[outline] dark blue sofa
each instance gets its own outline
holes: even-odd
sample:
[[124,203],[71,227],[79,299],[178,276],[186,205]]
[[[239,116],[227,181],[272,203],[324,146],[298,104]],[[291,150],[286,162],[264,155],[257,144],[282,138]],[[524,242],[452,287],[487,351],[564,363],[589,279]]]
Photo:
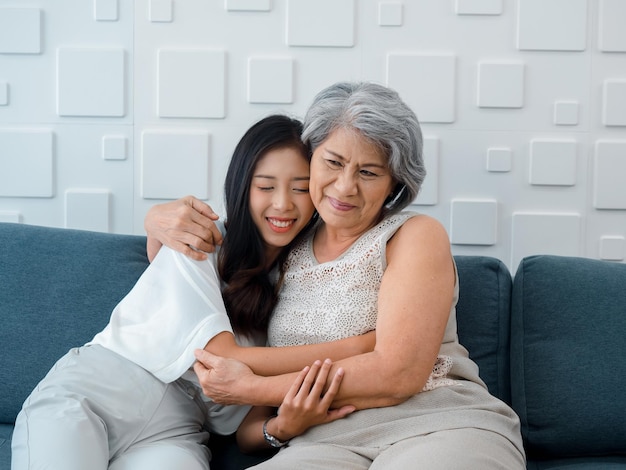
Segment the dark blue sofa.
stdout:
[[[491,392],[513,406],[521,418],[529,469],[626,469],[626,265],[579,258],[536,256],[524,259],[513,279],[505,265],[497,259],[480,256],[457,256],[461,290],[457,314],[459,339],[468,348]],[[0,223],[0,358],[0,470],[10,469],[10,443],[14,420],[25,398],[56,360],[71,347],[85,343],[107,323],[110,312],[147,266],[144,237]],[[214,470],[244,468],[268,455],[247,456],[239,453],[231,437],[214,436],[211,440]]]

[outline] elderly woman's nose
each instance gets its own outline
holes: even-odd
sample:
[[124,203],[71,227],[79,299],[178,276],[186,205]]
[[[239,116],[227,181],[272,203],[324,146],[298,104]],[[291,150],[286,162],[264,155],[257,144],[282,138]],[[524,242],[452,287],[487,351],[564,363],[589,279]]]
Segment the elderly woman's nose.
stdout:
[[352,174],[344,169],[338,176],[335,182],[335,187],[344,194],[352,194],[356,192],[357,182],[357,178]]

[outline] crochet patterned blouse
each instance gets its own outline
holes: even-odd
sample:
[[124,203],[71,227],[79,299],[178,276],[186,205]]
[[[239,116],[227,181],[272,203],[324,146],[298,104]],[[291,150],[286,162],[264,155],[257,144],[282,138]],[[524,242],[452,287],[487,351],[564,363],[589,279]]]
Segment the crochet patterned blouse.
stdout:
[[[363,334],[376,328],[378,300],[378,294],[383,274],[386,268],[386,246],[388,241],[404,222],[418,214],[405,212],[388,217],[364,234],[346,251],[335,260],[319,264],[313,253],[313,232],[292,249],[287,261],[282,288],[268,330],[268,341],[271,346],[285,346],[320,343]],[[426,387],[428,389],[454,383],[445,377],[453,364],[449,356],[439,356]]]

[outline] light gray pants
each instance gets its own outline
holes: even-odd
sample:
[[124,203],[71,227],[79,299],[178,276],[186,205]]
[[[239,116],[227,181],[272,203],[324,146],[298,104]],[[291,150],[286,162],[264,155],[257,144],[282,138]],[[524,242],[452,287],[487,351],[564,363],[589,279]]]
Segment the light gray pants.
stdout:
[[208,470],[210,454],[204,444],[208,441],[208,433],[203,430],[205,407],[195,386],[185,387],[183,381],[166,384],[135,364],[104,348],[96,345],[73,349],[60,359],[27,399],[17,418],[12,441],[12,470],[142,470]]
[[504,437],[494,432],[473,428],[456,429],[439,431],[402,440],[394,444],[378,448],[370,447],[351,447],[329,444],[303,443],[281,449],[279,453],[271,459],[251,468],[257,470],[332,470],[378,470],[401,469],[446,470],[454,469],[475,470],[500,470],[525,469],[525,459],[513,445]]

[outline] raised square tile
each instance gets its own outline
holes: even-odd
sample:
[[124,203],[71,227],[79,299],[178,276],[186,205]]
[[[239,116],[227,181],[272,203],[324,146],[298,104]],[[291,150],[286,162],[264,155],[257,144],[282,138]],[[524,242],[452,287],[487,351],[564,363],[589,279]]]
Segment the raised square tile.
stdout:
[[225,0],[225,7],[227,11],[270,11],[270,0]]
[[610,79],[604,81],[603,91],[602,114],[602,121],[605,126],[626,126],[626,80],[618,79]]
[[497,217],[498,205],[496,200],[471,200],[453,199],[451,203],[450,240],[452,244],[463,245],[495,245],[497,238]]
[[626,19],[626,1],[622,0],[600,0],[599,5],[599,50],[606,52],[626,52],[626,28],[624,28],[624,19]]
[[440,140],[435,137],[424,137],[423,142],[423,158],[427,174],[422,184],[420,191],[412,204],[419,205],[435,205],[438,203],[439,175],[439,146]]
[[403,21],[403,7],[402,3],[398,2],[379,2],[379,9],[378,24],[381,26],[401,26]]
[[187,194],[193,194],[201,199],[209,199],[209,156],[210,134],[205,131],[144,131],[142,136],[141,165],[141,193],[143,198],[174,199],[179,198]]
[[489,148],[487,151],[487,162],[486,167],[488,172],[510,172],[512,167],[512,150],[509,148]]
[[108,190],[102,189],[68,189],[65,193],[65,227],[75,229],[103,232],[109,232],[110,228],[110,194]]
[[248,101],[252,103],[293,103],[293,60],[290,58],[267,58],[253,57],[248,59]]
[[0,196],[13,197],[37,197],[48,198],[53,196],[53,133],[49,130],[6,130],[0,130]]
[[102,140],[102,156],[104,160],[125,160],[127,157],[127,140],[125,136],[121,135],[105,135]]
[[97,21],[118,21],[118,0],[94,0],[94,16]]
[[225,72],[226,56],[224,50],[200,49],[163,49],[158,52],[157,112],[160,117],[205,118],[225,118]]
[[553,117],[555,125],[578,125],[578,102],[574,101],[556,101],[554,104],[554,117]]
[[459,15],[500,15],[502,12],[502,0],[456,0],[455,5],[455,12]]
[[0,106],[5,106],[9,104],[9,86],[7,82],[5,81],[0,81]]
[[600,259],[611,261],[622,261],[625,259],[626,247],[626,239],[622,236],[602,236],[600,239]]
[[521,108],[524,104],[524,63],[488,63],[484,62],[478,64],[478,80],[477,103],[478,107],[493,108]]
[[345,47],[353,47],[355,40],[354,36],[355,4],[354,0],[287,0],[287,14],[286,41],[289,46]]
[[123,49],[113,48],[60,48],[57,52],[57,111],[60,116],[69,116],[120,117],[125,115],[125,54]]
[[601,140],[596,142],[593,168],[594,192],[593,203],[595,208],[600,209],[617,209],[626,210],[626,186],[625,182],[626,170],[626,140],[616,141]]
[[0,222],[7,223],[21,223],[21,213],[18,211],[14,211],[0,210]]
[[456,59],[455,55],[415,54],[388,54],[387,59],[387,85],[396,90],[413,110],[422,123],[429,122],[450,123],[455,121],[456,90],[455,86],[456,76]]
[[172,0],[150,0],[149,9],[149,20],[152,22],[172,22],[173,18],[173,7]]
[[34,8],[20,8],[0,7],[0,53],[16,53],[18,54],[41,53],[41,16],[40,9]]
[[566,140],[532,140],[530,147],[530,171],[529,182],[533,185],[545,185],[572,186],[576,184],[577,168],[577,142]]
[[517,2],[518,7],[517,42],[518,49],[523,50],[581,51],[585,50],[587,38],[587,0],[521,0]]

